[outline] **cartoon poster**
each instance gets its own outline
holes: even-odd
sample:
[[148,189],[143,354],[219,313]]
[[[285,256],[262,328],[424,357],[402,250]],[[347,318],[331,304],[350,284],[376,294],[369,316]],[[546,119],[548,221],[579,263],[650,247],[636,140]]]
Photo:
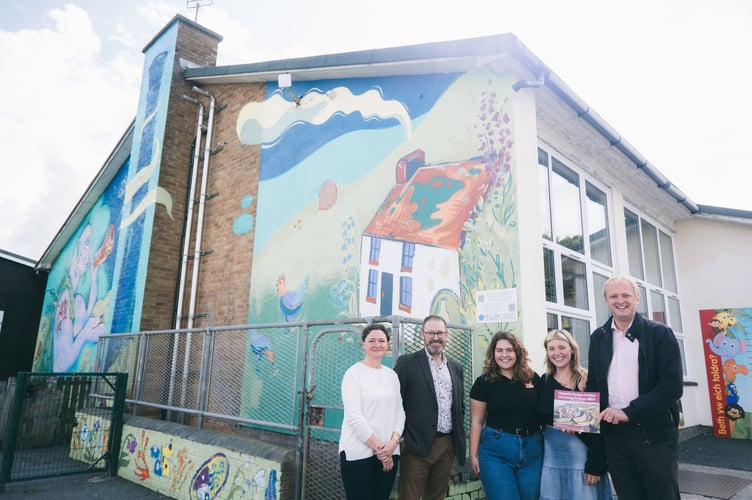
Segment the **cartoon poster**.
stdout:
[[752,308],[701,309],[700,316],[714,435],[720,437],[726,437],[742,439],[752,439],[752,416],[748,413],[752,406],[752,382],[749,371],[750,356],[752,352],[749,348],[749,334],[752,330]]

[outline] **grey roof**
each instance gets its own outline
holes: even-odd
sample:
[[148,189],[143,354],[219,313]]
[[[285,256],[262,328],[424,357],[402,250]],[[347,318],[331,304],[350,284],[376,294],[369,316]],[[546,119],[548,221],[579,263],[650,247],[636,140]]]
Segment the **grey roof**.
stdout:
[[[280,73],[290,73],[294,81],[461,72],[481,67],[493,68],[498,65],[516,69],[531,80],[522,80],[513,86],[516,90],[521,86],[541,84],[545,86],[570,107],[632,162],[638,170],[646,175],[687,209],[689,214],[752,224],[752,212],[695,204],[580,98],[548,67],[512,33],[459,40],[436,42],[407,46],[376,49],[235,65],[186,68],[183,75],[186,80],[202,84],[253,83],[276,81]],[[132,123],[78,204],[39,261],[38,268],[48,269],[68,239],[117,171],[120,165],[130,152],[133,129]],[[177,21],[196,24],[179,14],[165,28]],[[219,35],[208,32],[219,39]]]
[[408,46],[368,50],[230,66],[194,68],[184,70],[184,78],[190,81],[207,84],[264,82],[275,81],[280,73],[291,73],[293,80],[301,81],[324,79],[368,77],[392,75],[466,71],[483,66],[493,68],[497,65],[520,70],[520,74],[527,74],[531,80],[522,80],[512,85],[515,90],[525,86],[545,86],[570,107],[584,120],[635,164],[636,168],[654,181],[657,186],[670,194],[692,214],[699,212],[699,207],[657,169],[580,98],[548,67],[512,33],[508,33],[460,40],[437,42]]
[[504,56],[522,45],[514,34],[503,34],[461,40],[437,42],[408,46],[376,49],[254,63],[212,67],[189,68],[184,71],[184,78],[199,83],[239,83],[276,81],[280,73],[291,73],[294,80],[303,81],[324,79],[370,77],[392,75],[419,74],[466,71],[489,63]]

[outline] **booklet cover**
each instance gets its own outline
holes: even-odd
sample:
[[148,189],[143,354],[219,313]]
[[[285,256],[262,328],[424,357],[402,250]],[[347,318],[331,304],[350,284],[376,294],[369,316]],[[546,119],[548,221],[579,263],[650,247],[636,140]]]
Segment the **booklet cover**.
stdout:
[[579,432],[599,433],[600,429],[597,420],[600,410],[600,394],[596,392],[583,392],[563,390],[555,390],[553,411],[554,415],[553,422],[553,426],[558,429]]

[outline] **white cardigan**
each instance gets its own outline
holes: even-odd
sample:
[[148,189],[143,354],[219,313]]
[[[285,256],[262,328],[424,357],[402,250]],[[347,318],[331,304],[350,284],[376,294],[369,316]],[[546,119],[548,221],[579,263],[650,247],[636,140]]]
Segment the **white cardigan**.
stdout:
[[[362,362],[357,362],[346,371],[341,384],[342,399],[344,406],[344,417],[338,451],[345,451],[347,461],[364,459],[376,454],[366,443],[373,434],[383,442],[387,442],[395,431],[401,436],[404,428],[405,416],[401,396],[399,379],[393,370],[385,366],[377,369],[369,367]],[[399,454],[399,446],[397,446],[393,454]]]

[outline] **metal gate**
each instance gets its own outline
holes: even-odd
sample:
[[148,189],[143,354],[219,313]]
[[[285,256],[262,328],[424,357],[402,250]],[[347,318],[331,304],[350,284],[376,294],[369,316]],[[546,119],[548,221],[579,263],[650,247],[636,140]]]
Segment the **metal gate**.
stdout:
[[[303,444],[303,483],[301,497],[307,500],[333,500],[345,498],[340,471],[338,450],[341,426],[344,414],[341,397],[341,380],[346,370],[355,363],[363,359],[363,352],[361,348],[361,329],[351,325],[340,325],[319,331],[311,341],[308,357],[308,378],[306,382],[306,406],[302,432]],[[392,350],[383,360],[384,365],[392,367],[397,356],[419,350],[424,346],[420,329],[422,324],[418,321],[402,318],[384,322],[391,331]],[[470,328],[449,324],[450,340],[447,346],[447,355],[462,365],[464,370],[465,397],[467,398],[472,384],[472,345]],[[469,427],[469,406],[466,398],[466,410],[465,426]]]
[[126,373],[36,373],[22,372],[17,375],[14,399],[9,412],[0,468],[0,493],[6,483],[106,469],[111,476],[116,475],[122,428],[122,419],[127,379]]

